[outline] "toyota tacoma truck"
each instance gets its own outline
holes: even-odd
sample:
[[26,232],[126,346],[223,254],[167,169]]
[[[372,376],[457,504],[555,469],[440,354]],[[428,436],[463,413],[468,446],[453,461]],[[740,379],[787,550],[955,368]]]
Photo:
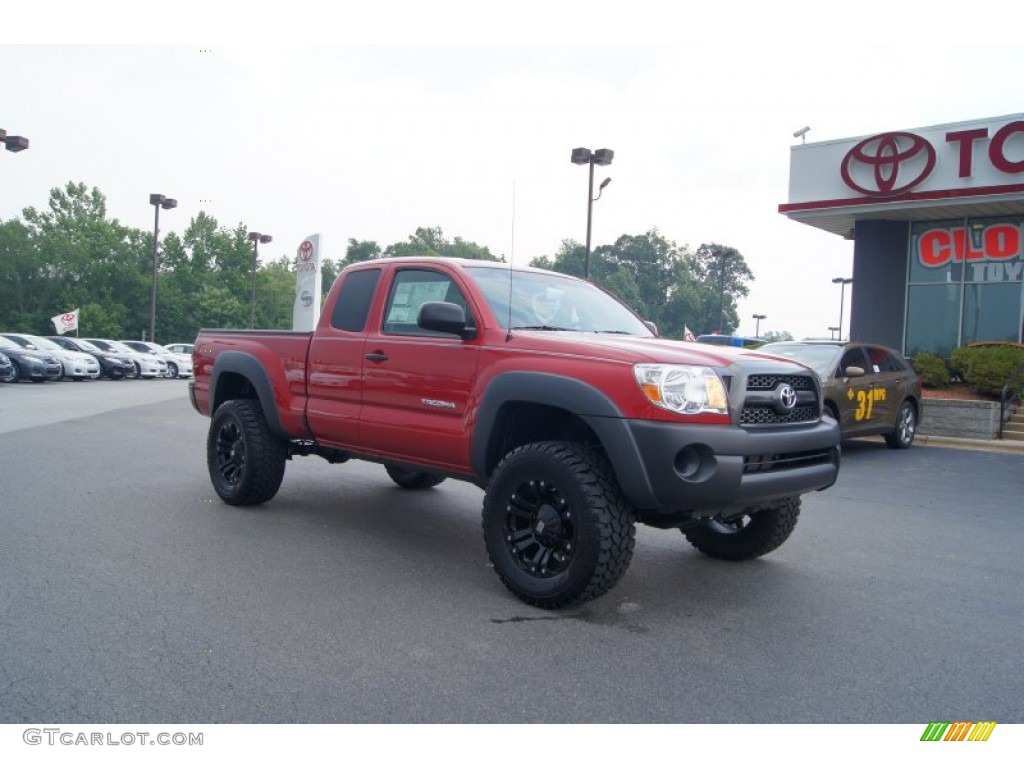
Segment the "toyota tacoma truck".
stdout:
[[501,582],[522,601],[544,608],[565,608],[604,594],[624,575],[633,554],[636,523],[679,530],[697,550],[714,558],[737,561],[759,557],[782,545],[797,524],[802,494],[832,486],[840,463],[838,425],[823,413],[819,380],[811,370],[794,362],[750,351],[667,340],[619,301],[589,282],[556,273],[487,262],[426,257],[372,260],[347,267],[334,282],[314,332],[201,330],[193,349],[194,379],[188,386],[193,407],[211,419],[206,446],[208,470],[216,493],[228,505],[257,505],[271,500],[280,488],[288,459],[315,454],[334,464],[357,458],[382,464],[393,482],[405,489],[430,489],[448,478],[472,482],[484,490],[482,524],[485,549]]

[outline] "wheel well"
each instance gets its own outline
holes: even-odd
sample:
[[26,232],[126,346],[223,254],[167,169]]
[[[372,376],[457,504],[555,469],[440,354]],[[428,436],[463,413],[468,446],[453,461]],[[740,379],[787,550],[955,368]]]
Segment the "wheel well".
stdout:
[[211,407],[211,414],[224,402],[234,399],[251,399],[258,400],[257,392],[248,378],[240,374],[227,372],[220,375],[217,381],[217,387]]
[[504,456],[517,447],[531,443],[548,440],[556,440],[589,444],[600,448],[600,441],[587,424],[575,414],[557,407],[521,402],[511,402],[503,405],[499,411],[489,440],[486,458],[486,472],[489,477]]

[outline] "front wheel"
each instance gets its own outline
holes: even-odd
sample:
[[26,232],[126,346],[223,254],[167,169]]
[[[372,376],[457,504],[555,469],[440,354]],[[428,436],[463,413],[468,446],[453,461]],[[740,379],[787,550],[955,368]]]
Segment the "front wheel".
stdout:
[[17,382],[20,376],[20,369],[17,364],[13,359],[10,359],[11,370],[10,373],[0,378],[0,382],[7,383],[13,383]]
[[912,446],[916,431],[916,410],[911,402],[905,400],[900,407],[894,431],[884,435],[886,443],[891,449],[906,449]]
[[597,597],[611,589],[626,571],[633,552],[635,533],[634,513],[621,494],[610,465],[602,455],[582,445],[558,442],[542,442],[514,448],[497,466],[486,491],[483,509],[483,533],[489,557],[502,583],[522,601],[545,609],[566,608]]
[[704,554],[717,559],[735,561],[754,559],[775,550],[788,539],[795,527],[800,513],[801,501],[799,497],[788,497],[759,508],[751,508],[737,517],[721,518],[715,517],[695,527],[683,530],[685,537],[697,549]]
[[207,443],[207,456],[208,470],[216,492],[221,499],[230,505],[247,506],[262,504],[275,496],[282,482],[288,453],[288,443],[271,432],[259,404],[252,400],[230,400],[220,406],[212,417]]
[[167,369],[166,378],[175,379],[177,378],[179,373],[177,365],[172,362],[168,364]]
[[400,467],[396,465],[387,464],[385,468],[388,475],[396,484],[402,488],[410,490],[420,490],[437,486],[447,478],[443,475],[421,472]]

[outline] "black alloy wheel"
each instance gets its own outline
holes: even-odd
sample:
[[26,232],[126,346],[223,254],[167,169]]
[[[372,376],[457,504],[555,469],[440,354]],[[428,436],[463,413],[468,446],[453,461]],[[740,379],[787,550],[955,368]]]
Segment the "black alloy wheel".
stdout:
[[209,473],[216,492],[228,504],[246,506],[262,504],[275,496],[282,482],[288,453],[287,441],[273,434],[269,428],[259,404],[252,400],[232,400],[224,403],[218,408],[211,421],[207,442],[207,461]]
[[603,595],[616,584],[627,569],[633,551],[635,531],[634,514],[622,496],[606,458],[585,446],[571,443],[545,442],[522,446],[510,452],[495,470],[485,496],[483,515],[484,540],[493,566],[504,585],[524,602],[543,608],[566,608]]

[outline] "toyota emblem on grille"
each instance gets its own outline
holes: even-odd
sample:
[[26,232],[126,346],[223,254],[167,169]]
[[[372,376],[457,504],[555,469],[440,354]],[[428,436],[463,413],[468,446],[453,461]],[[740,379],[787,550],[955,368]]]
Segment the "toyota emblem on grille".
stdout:
[[776,410],[780,413],[791,413],[796,404],[797,396],[795,389],[789,383],[782,383],[776,390]]

